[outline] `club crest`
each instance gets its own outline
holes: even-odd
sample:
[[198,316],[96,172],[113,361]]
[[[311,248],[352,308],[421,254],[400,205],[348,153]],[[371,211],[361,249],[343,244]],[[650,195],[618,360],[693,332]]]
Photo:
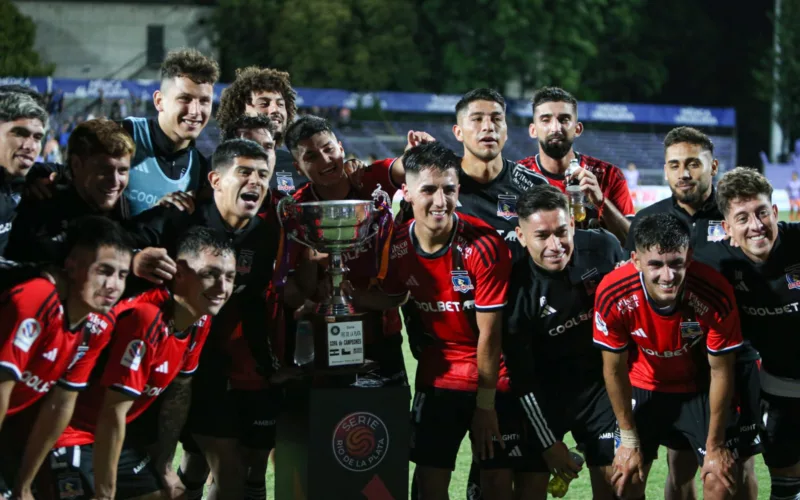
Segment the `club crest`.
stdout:
[[453,285],[453,290],[462,293],[466,293],[472,290],[474,290],[474,286],[471,281],[470,277],[466,271],[451,271],[451,281]]
[[517,217],[516,208],[517,196],[513,195],[499,195],[497,203],[497,216],[504,218],[506,220],[510,220]]

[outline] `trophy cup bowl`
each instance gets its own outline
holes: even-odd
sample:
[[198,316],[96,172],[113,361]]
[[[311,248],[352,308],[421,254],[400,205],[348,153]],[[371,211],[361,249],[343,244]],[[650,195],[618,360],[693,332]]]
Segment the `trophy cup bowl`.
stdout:
[[[285,228],[287,237],[300,244],[319,252],[327,253],[330,257],[326,275],[330,280],[331,296],[318,305],[311,319],[314,329],[314,347],[316,353],[327,352],[326,356],[315,356],[315,364],[321,368],[343,367],[364,364],[364,313],[357,311],[349,298],[342,293],[341,284],[346,278],[347,269],[342,260],[342,253],[362,247],[371,239],[377,237],[380,217],[390,214],[391,208],[388,196],[379,186],[373,194],[373,200],[351,200],[321,201],[298,203],[288,196],[278,203],[278,219]],[[294,223],[285,224],[286,220]]]

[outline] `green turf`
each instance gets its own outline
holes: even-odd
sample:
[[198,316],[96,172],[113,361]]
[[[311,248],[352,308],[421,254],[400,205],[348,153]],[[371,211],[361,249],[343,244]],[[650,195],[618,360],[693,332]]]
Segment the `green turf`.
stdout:
[[[464,499],[469,471],[471,456],[468,439],[465,439],[461,446],[458,457],[456,469],[453,474],[450,489],[450,497],[454,499]],[[654,499],[664,498],[663,489],[667,472],[666,457],[666,449],[662,447],[659,453],[661,458],[654,462],[649,476],[646,494],[648,498]],[[588,474],[584,471],[576,480],[572,482],[566,498],[579,499],[591,499],[591,488]],[[769,474],[760,454],[756,459],[756,471],[759,487],[759,499],[769,499]],[[407,370],[412,388],[416,367],[416,362],[408,350],[406,341],[404,349]],[[268,498],[274,498],[274,474],[271,466],[267,474]],[[788,212],[781,212],[779,216],[780,220],[788,220]],[[696,479],[698,492],[702,492],[699,479]],[[567,439],[569,445],[575,443],[569,435]],[[178,455],[176,462],[180,460]]]

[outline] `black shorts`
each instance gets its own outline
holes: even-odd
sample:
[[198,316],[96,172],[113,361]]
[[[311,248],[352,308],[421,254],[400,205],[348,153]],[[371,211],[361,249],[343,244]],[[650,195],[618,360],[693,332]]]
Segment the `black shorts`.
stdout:
[[707,393],[669,393],[650,391],[633,387],[633,412],[645,463],[650,462],[656,458],[659,444],[663,442],[687,442],[696,456],[698,464],[702,465],[704,456],[710,419],[710,409]]
[[[759,434],[761,427],[761,392],[758,362],[755,359],[751,361],[737,361],[735,365],[736,409],[729,419],[729,424],[726,429],[726,446],[735,451],[738,458],[743,460],[761,453],[764,449]],[[682,435],[674,435],[662,440],[661,444],[673,450],[690,450],[691,446]]]
[[[50,485],[53,498],[76,500],[91,499],[95,491],[95,484],[93,460],[93,445],[83,445],[55,449],[50,453],[49,468]],[[162,490],[162,484],[149,455],[144,451],[131,447],[123,446],[120,456],[117,471],[116,499],[129,499],[154,493]]]
[[[566,432],[571,432],[574,439],[584,450],[587,466],[598,467],[610,465],[613,461],[615,451],[614,438],[617,422],[603,382],[599,381],[577,389],[564,388],[560,391],[543,391],[537,394],[536,401],[527,402],[523,407],[528,417],[526,421],[527,455],[532,463],[532,472],[550,472],[542,456],[544,449],[543,441],[553,440],[562,442]],[[530,422],[533,418],[535,425]]]
[[[192,400],[186,430],[192,434],[220,438],[238,439],[244,447],[259,450],[270,450],[275,447],[276,421],[283,400],[283,390],[272,388],[252,391],[232,389],[228,388],[228,379],[224,376],[205,376],[195,378],[192,394]],[[184,448],[191,452],[198,451],[191,439],[183,439]]]
[[[410,460],[418,465],[454,470],[459,449],[464,437],[469,433],[475,408],[476,393],[472,392],[433,388],[417,389],[414,398],[411,413],[411,439]],[[480,465],[482,469],[496,469],[511,468],[516,469],[523,464],[522,449],[522,435],[524,424],[520,406],[514,395],[497,392],[495,405],[501,434],[505,445],[505,449],[500,448],[499,444],[495,444],[493,459],[481,461]]]
[[785,468],[793,466],[800,461],[800,398],[792,398],[777,396],[762,392],[762,406],[764,427],[761,434],[762,439],[764,460],[767,466],[773,468]]

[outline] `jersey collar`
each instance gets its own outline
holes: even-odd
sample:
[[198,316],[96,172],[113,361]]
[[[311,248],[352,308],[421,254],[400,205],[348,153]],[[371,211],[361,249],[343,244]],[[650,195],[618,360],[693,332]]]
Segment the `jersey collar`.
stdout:
[[[562,174],[554,174],[550,172],[543,168],[540,161],[540,154],[537,153],[534,158],[538,169],[541,174],[547,178],[552,179],[558,181],[563,181],[567,178]],[[578,151],[573,151],[576,158],[582,166],[583,163],[582,156]]]
[[436,259],[446,254],[451,248],[456,235],[458,231],[459,217],[455,211],[452,216],[453,218],[453,227],[448,244],[436,252],[432,253],[425,252],[420,246],[418,241],[414,233],[414,226],[417,221],[412,221],[409,230],[409,236],[417,254],[418,255],[423,258],[432,259]]
[[682,207],[679,204],[674,194],[671,197],[673,210],[680,212],[692,220],[702,219],[713,220],[722,220],[723,217],[717,205],[716,196],[716,189],[712,185],[712,190],[710,195],[704,202],[698,211],[692,216]]

